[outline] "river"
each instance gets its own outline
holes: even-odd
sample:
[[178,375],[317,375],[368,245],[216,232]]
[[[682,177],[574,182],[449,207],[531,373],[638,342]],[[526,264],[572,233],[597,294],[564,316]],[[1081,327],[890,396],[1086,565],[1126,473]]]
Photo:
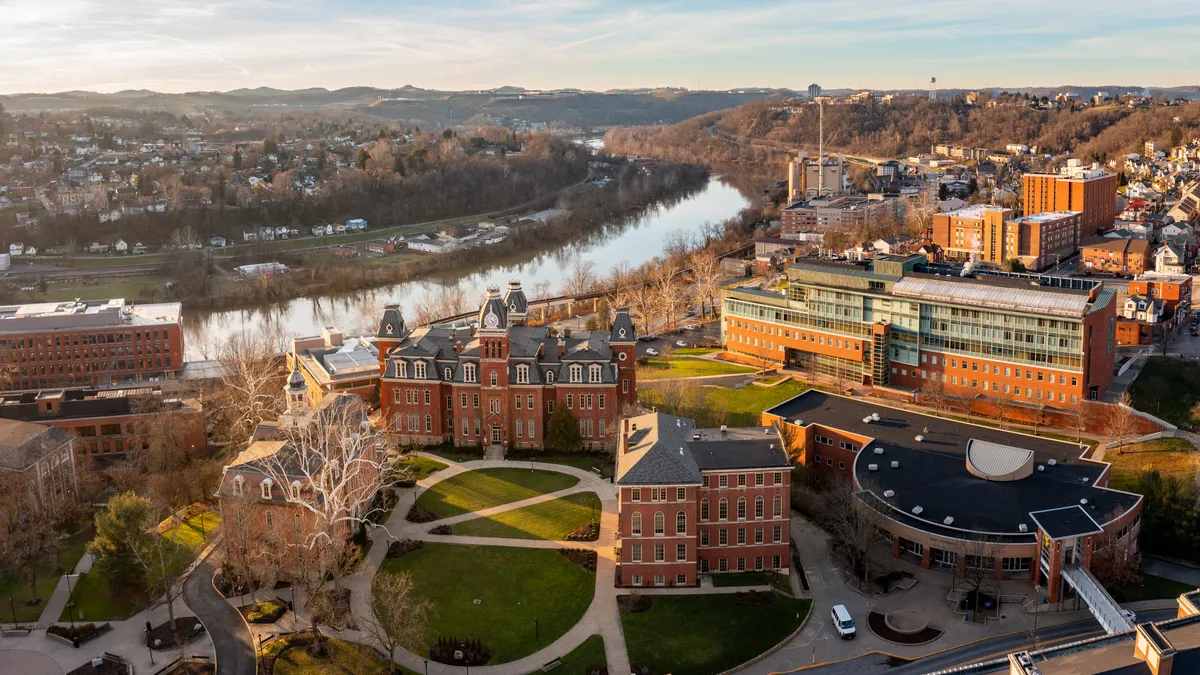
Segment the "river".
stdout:
[[596,275],[605,276],[621,261],[637,266],[661,254],[665,233],[678,228],[696,229],[703,221],[720,221],[735,215],[749,203],[741,192],[714,176],[703,189],[672,205],[651,210],[626,226],[614,228],[599,228],[596,234],[570,246],[523,256],[519,260],[502,261],[467,276],[426,279],[345,294],[301,298],[267,307],[224,311],[189,311],[183,314],[187,360],[204,360],[213,357],[213,346],[239,331],[254,333],[266,332],[285,337],[319,334],[323,326],[335,326],[348,335],[374,333],[378,312],[385,303],[400,303],[402,310],[427,293],[437,296],[444,288],[457,284],[472,302],[481,301],[488,286],[504,287],[509,280],[520,280],[530,297],[537,282],[548,279],[553,295],[561,290],[562,282],[578,258],[594,263]]

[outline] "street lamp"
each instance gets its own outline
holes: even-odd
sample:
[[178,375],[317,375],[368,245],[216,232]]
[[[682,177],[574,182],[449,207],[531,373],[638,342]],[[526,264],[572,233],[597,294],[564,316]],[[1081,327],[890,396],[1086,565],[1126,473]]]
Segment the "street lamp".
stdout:
[[14,599],[10,596],[10,608],[12,613],[13,619],[14,629],[18,628],[17,627],[17,620],[15,610],[15,606]]
[[74,629],[73,593],[73,589],[71,585],[71,575],[67,573],[66,577],[69,593],[67,606],[69,619],[72,629]]
[[540,620],[536,616],[534,620],[535,624],[535,641],[536,645],[540,647],[540,634],[538,621]]

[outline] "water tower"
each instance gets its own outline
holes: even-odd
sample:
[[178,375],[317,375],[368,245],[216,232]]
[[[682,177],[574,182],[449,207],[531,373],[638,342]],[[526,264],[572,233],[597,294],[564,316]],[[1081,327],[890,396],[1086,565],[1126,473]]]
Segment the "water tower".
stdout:
[[929,100],[933,101],[937,99],[936,88],[936,77],[931,77],[929,88]]

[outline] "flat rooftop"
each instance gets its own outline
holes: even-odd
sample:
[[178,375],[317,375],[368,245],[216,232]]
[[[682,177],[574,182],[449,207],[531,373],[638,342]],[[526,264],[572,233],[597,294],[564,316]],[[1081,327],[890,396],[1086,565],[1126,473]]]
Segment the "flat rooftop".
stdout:
[[894,296],[1003,310],[1065,316],[1082,317],[1087,313],[1089,299],[1089,292],[1045,287],[1015,280],[988,277],[984,279],[926,276],[905,276],[896,283],[892,290]]
[[67,302],[0,306],[0,334],[20,333],[51,330],[81,330],[123,326],[144,326],[180,324],[182,307],[180,303],[127,304],[123,298],[97,301]]
[[[893,518],[928,532],[961,538],[972,533],[984,533],[1014,541],[1034,541],[1037,524],[1030,514],[1079,504],[1086,498],[1085,512],[1100,525],[1136,506],[1141,496],[1095,486],[1108,464],[1080,458],[1083,451],[1080,445],[974,425],[810,390],[765,412],[807,425],[814,423],[874,439],[859,452],[854,463],[854,473],[871,497],[867,501]],[[1006,482],[985,480],[969,473],[966,466],[967,445],[973,440],[1032,451],[1035,468],[1030,477]],[[874,413],[880,414],[879,422],[863,422]],[[888,489],[895,494],[883,497]]]
[[1015,218],[1013,222],[1036,222],[1040,223],[1056,221],[1074,216],[1080,215],[1082,212],[1068,211],[1053,211],[1049,212],[1042,212],[1019,217]]
[[[1134,654],[1134,638],[1131,633],[1105,641],[1099,645],[1048,651],[1037,665],[1043,675],[1151,675],[1151,668]],[[1179,674],[1200,673],[1200,624],[1195,617],[1182,617],[1153,624],[1175,650],[1172,672]]]
[[952,218],[958,218],[981,219],[986,212],[1001,212],[1007,210],[1003,207],[987,204],[975,204],[942,214]]

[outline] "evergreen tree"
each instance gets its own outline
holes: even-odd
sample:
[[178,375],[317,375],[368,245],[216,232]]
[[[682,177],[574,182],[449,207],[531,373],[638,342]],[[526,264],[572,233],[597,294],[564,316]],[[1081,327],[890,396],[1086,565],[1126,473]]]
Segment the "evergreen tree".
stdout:
[[88,549],[95,557],[96,565],[103,569],[112,589],[126,591],[130,588],[143,588],[145,580],[145,572],[139,565],[134,547],[147,545],[148,537],[157,535],[153,529],[152,507],[150,501],[130,491],[112,498],[104,510],[96,514],[95,520],[96,536],[88,545]]
[[242,156],[239,149],[235,149],[233,155],[233,169],[242,169]]
[[582,447],[582,439],[578,427],[578,422],[564,406],[557,406],[551,415],[546,440],[547,449],[569,452],[579,451]]

